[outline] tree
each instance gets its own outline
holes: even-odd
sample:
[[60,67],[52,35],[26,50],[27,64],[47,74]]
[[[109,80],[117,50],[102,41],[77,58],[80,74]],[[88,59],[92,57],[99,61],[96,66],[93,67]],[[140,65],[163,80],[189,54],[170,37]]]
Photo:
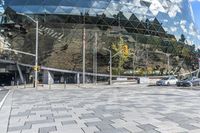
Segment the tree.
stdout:
[[185,43],[186,39],[184,35],[185,34],[181,34],[181,39],[180,37],[179,42]]
[[117,74],[121,74],[124,69],[123,67],[124,63],[128,60],[129,54],[128,45],[127,45],[122,37],[120,37],[120,38],[116,40],[118,41],[112,44],[113,55],[117,54],[116,58],[113,59],[117,62],[117,71],[116,69]]

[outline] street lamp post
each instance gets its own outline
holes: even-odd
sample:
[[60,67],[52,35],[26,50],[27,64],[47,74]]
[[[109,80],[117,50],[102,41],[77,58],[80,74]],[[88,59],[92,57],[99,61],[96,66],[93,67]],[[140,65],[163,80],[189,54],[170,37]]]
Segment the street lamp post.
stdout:
[[109,52],[110,56],[110,67],[109,65],[110,71],[110,86],[112,83],[112,51],[106,48],[103,48],[104,50]]
[[86,40],[86,35],[85,30],[86,30],[84,26],[83,31],[83,67],[82,65],[83,69],[83,76],[82,74],[83,78],[83,86],[85,83],[85,62],[86,62],[85,60],[85,56],[86,52],[85,54],[86,50],[85,52],[86,48],[86,42],[85,38]]
[[132,58],[133,68],[132,72],[133,71],[132,73],[134,77],[135,66],[135,63],[136,57],[135,53],[132,53]]
[[112,58],[115,57],[123,51],[121,50],[115,54],[113,55],[112,56],[112,51],[111,50],[104,47],[103,46],[103,50],[108,51],[110,55],[110,86],[112,83]]
[[35,75],[35,88],[37,89],[38,75],[38,21],[36,21],[36,50],[35,55],[36,53],[35,60],[35,68],[36,66]]
[[112,51],[110,50],[109,54],[110,52],[110,86],[112,83]]
[[35,51],[35,68],[36,66],[35,73],[35,80],[34,85],[37,90],[38,84],[37,85],[38,80],[38,40],[39,42],[38,36],[39,38],[38,33],[39,25],[37,20],[35,20],[31,17],[23,13],[17,13],[23,16],[25,16],[31,20],[36,24],[36,36]]
[[170,62],[170,58],[169,58],[171,54],[166,53],[167,59],[167,68],[168,74],[169,76],[169,72]]
[[198,70],[196,77],[199,78],[200,74],[200,58],[198,58],[199,69]]
[[165,53],[161,51],[156,50],[155,53],[158,53],[166,55],[167,59],[167,66],[168,76],[169,74],[170,62],[170,58],[171,54],[169,53]]

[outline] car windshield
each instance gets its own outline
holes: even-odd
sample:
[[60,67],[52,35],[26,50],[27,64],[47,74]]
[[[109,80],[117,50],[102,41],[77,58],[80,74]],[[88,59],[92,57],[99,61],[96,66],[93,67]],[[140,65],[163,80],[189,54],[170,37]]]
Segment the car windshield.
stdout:
[[169,78],[170,77],[166,77],[162,78],[162,80],[168,80]]
[[187,77],[182,80],[192,80],[192,77]]

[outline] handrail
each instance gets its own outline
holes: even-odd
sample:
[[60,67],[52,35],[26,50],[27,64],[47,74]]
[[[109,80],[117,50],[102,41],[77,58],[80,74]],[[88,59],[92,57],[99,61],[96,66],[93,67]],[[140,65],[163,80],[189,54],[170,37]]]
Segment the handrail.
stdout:
[[[61,69],[53,68],[42,66],[41,65],[41,69],[44,70],[52,71],[57,72],[69,73],[76,74],[82,74],[82,72],[78,71],[67,70]],[[22,65],[21,66],[33,68],[34,66],[35,65],[27,64],[26,64],[10,60],[8,60],[0,59],[0,62],[12,64],[14,64],[18,63],[18,65]],[[89,72],[85,73],[86,75],[91,76],[107,77],[111,77],[110,76],[109,74],[102,74],[88,73]],[[112,77],[119,78],[132,78],[137,76],[126,76],[116,75],[112,75]],[[183,75],[183,76],[186,75],[200,71],[198,69],[190,73],[187,73],[181,74],[178,76]],[[146,76],[149,77],[167,77],[165,76]],[[172,76],[172,75],[166,75],[168,76]],[[173,76],[177,76],[178,75],[174,75]],[[136,77],[140,77],[142,76],[138,76]]]

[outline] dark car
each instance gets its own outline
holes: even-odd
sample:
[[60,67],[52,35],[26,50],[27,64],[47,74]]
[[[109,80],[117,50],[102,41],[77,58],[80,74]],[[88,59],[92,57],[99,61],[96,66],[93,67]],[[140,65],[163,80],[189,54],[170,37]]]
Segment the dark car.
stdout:
[[181,80],[176,83],[177,86],[182,86],[186,87],[195,86],[199,86],[200,84],[200,79],[195,77],[192,77],[188,78]]

